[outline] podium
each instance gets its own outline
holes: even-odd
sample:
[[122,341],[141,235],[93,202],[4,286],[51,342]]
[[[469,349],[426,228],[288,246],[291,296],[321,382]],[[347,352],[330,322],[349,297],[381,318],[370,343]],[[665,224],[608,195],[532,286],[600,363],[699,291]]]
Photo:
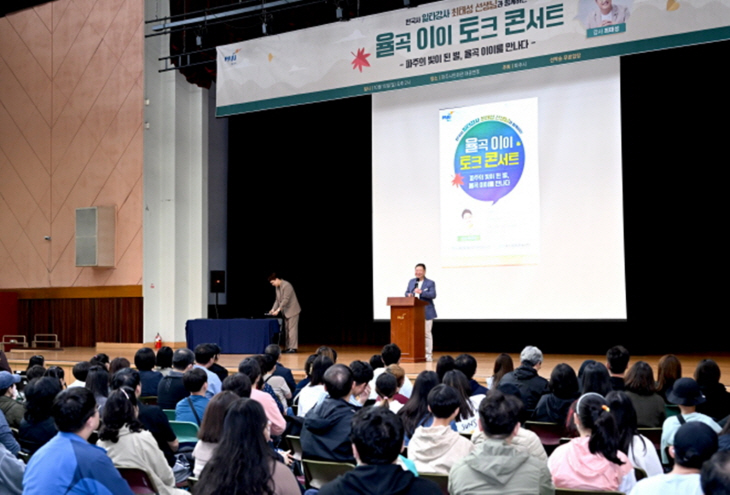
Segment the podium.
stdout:
[[425,308],[429,304],[414,297],[388,297],[387,304],[391,309],[391,342],[396,343],[401,350],[401,363],[414,363],[425,362]]

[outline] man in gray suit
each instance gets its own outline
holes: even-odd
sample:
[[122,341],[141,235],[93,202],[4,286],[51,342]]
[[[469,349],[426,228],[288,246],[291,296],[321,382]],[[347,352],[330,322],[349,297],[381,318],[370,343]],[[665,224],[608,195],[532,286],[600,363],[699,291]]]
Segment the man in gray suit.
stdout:
[[287,350],[283,353],[296,353],[298,346],[298,323],[301,310],[297,297],[292,285],[288,282],[278,277],[276,273],[272,273],[267,279],[276,290],[276,299],[270,311],[270,315],[277,316],[280,312],[284,319],[287,336]]

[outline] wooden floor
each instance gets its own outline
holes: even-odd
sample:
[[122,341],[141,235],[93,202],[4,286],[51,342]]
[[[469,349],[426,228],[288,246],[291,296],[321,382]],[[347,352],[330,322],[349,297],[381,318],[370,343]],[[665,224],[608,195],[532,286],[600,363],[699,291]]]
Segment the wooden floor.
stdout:
[[[46,349],[15,349],[6,353],[12,369],[25,369],[29,358],[38,353],[45,357],[47,365],[58,365],[67,370],[67,383],[73,380],[70,373],[74,364],[80,361],[89,359],[97,352],[95,348],[85,348],[77,347],[60,350]],[[702,358],[713,358],[720,367],[725,384],[730,383],[730,353],[724,352],[712,354],[676,354],[682,363],[683,376],[693,376],[697,364]],[[548,379],[554,366],[560,363],[567,363],[577,371],[584,359],[592,359],[605,363],[605,355],[583,355],[551,354],[545,355],[543,367],[538,374]],[[348,364],[355,360],[368,361],[371,356],[380,352],[381,346],[342,346],[334,348],[338,353],[338,362]],[[294,376],[298,380],[304,376],[303,366],[308,356],[316,350],[317,346],[301,346],[298,354],[283,354],[281,360],[283,365],[292,369]],[[476,379],[483,383],[493,372],[494,362],[499,353],[473,353],[478,365]],[[409,376],[414,379],[421,370],[435,370],[438,358],[447,353],[435,352],[433,363],[405,364],[401,365]],[[248,355],[234,354],[220,356],[219,364],[232,371],[236,371],[239,362]],[[649,363],[656,372],[660,355],[631,356],[631,364],[640,360]],[[134,351],[130,346],[130,350],[125,350],[109,357],[125,357],[133,363]],[[511,354],[516,367],[519,363],[519,354]],[[457,353],[449,353],[455,358]]]

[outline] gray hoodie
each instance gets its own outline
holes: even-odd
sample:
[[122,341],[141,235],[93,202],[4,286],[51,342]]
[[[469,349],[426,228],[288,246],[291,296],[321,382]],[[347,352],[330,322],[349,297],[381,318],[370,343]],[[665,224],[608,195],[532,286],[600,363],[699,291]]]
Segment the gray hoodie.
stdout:
[[486,438],[470,455],[455,464],[451,470],[449,477],[449,493],[453,495],[465,494],[494,495],[551,495],[555,493],[550,473],[545,463],[526,453],[519,451],[504,441],[490,438]]

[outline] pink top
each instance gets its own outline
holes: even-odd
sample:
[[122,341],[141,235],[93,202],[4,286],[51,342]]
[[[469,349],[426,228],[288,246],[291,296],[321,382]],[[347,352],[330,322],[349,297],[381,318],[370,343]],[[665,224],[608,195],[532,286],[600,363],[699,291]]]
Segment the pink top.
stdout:
[[592,454],[589,449],[589,436],[572,439],[569,443],[557,447],[548,460],[548,466],[556,488],[585,489],[603,491],[629,491],[635,483],[633,467],[626,455],[618,450],[617,457],[625,464],[619,465],[608,460],[600,454]]
[[263,407],[269,421],[271,421],[271,434],[275,436],[279,436],[283,434],[286,428],[286,422],[280,412],[273,398],[267,393],[256,389],[252,389],[250,398],[260,403]]

